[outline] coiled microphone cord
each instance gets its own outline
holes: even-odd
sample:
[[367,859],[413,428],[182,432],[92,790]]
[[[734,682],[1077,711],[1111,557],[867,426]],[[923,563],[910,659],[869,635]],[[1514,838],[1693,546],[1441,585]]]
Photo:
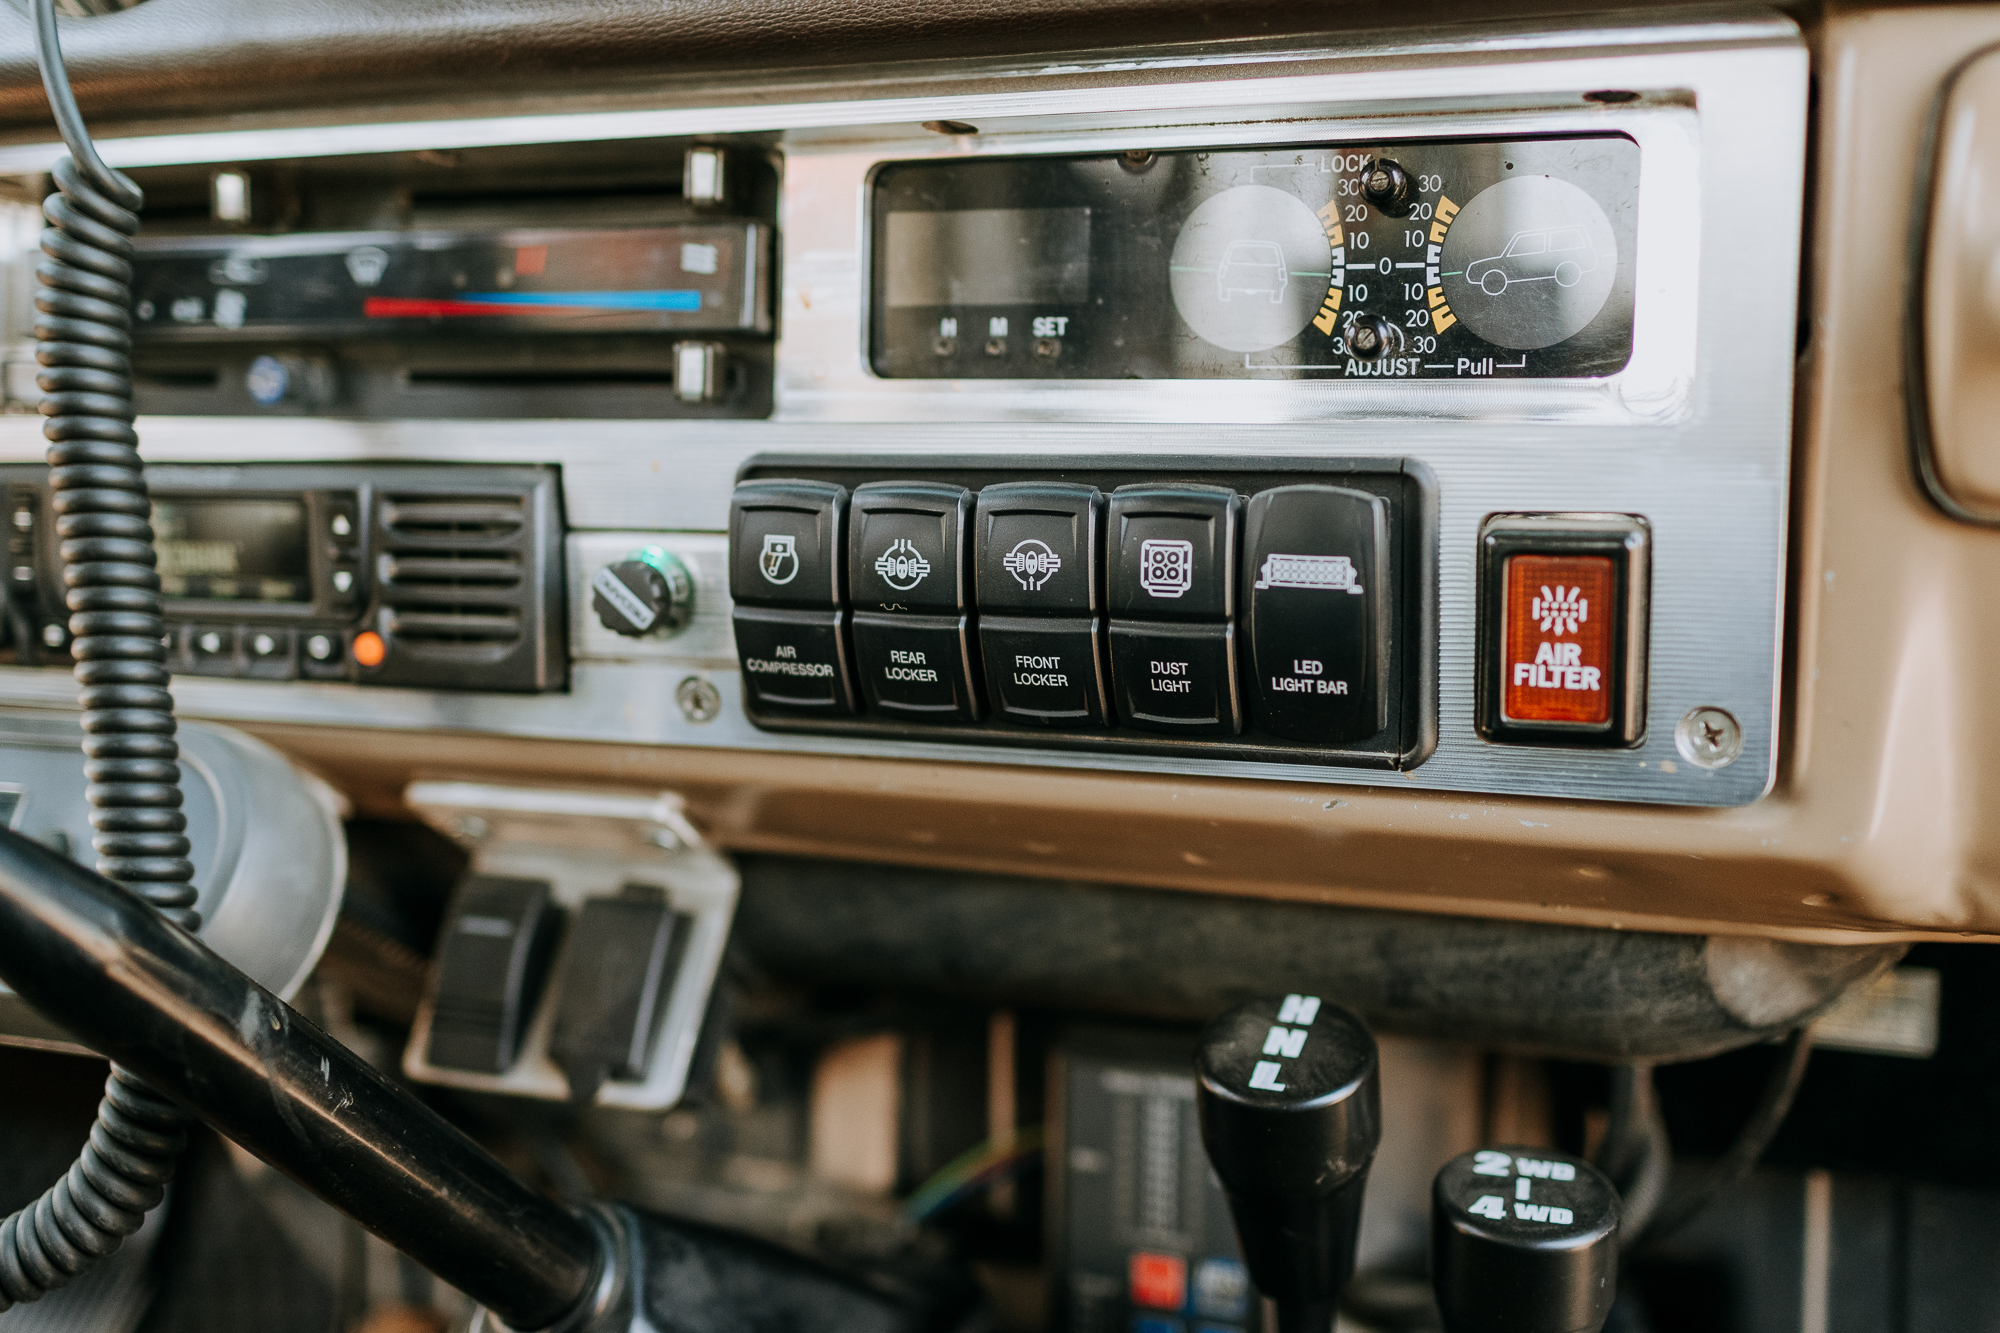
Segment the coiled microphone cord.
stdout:
[[[96,154],[72,95],[60,53],[53,0],[33,0],[42,81],[69,154],[53,168],[59,192],[45,199],[36,329],[42,409],[80,702],[97,867],[190,931],[199,926],[185,823],[150,511],[133,421],[130,346],[132,253],[143,193]],[[0,1312],[62,1286],[114,1251],[160,1201],[186,1138],[190,1117],[121,1068],[113,1067],[88,1143],[76,1164],[38,1200],[0,1223]]]

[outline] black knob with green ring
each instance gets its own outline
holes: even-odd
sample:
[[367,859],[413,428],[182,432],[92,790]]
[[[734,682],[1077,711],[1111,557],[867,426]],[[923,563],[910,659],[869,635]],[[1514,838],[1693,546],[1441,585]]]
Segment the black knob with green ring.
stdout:
[[590,579],[592,607],[604,627],[624,637],[664,637],[685,628],[694,613],[695,585],[690,570],[677,556],[659,546],[648,546],[617,562],[600,567]]

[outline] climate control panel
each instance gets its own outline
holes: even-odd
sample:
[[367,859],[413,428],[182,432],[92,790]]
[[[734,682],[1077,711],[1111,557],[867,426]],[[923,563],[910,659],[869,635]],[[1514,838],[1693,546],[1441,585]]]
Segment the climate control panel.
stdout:
[[1427,473],[1403,460],[1304,460],[1186,468],[1118,461],[997,468],[989,461],[827,467],[823,460],[763,459],[748,468],[731,501],[729,561],[734,627],[747,711],[758,727],[1145,752],[1204,752],[1394,769],[1422,763],[1435,738],[1435,504]]

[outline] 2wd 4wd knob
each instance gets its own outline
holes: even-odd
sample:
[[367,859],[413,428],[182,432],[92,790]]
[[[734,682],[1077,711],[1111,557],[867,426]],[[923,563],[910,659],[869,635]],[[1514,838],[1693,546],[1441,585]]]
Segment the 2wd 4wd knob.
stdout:
[[694,580],[684,562],[663,548],[650,546],[629,554],[625,559],[599,568],[591,578],[592,606],[602,625],[625,637],[666,636],[685,628],[694,611]]

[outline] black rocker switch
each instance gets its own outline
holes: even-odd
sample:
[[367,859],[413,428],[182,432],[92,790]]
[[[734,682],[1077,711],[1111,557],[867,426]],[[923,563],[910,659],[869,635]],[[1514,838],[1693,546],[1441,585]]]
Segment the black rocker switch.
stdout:
[[440,940],[427,1058],[436,1066],[498,1074],[513,1066],[543,987],[562,915],[545,881],[477,874],[467,879],[457,892]]
[[1442,1167],[1433,1186],[1432,1223],[1433,1281],[1445,1333],[1597,1333],[1606,1322],[1616,1290],[1620,1204],[1616,1189],[1602,1173],[1582,1159],[1537,1148],[1499,1147],[1462,1154]]
[[1371,1034],[1358,1018],[1313,996],[1294,994],[1244,1003],[1211,1021],[1196,1052],[1197,1104],[1204,1146],[1226,1193],[1247,1267],[1258,1290],[1277,1305],[1278,1333],[1330,1333],[1337,1297],[1353,1273],[1364,1186],[1381,1134],[1377,1048]]
[[1246,505],[1241,604],[1252,664],[1253,696],[1260,725],[1270,733],[1295,741],[1329,744],[1367,740],[1387,725],[1385,682],[1388,660],[1389,504],[1379,496],[1348,488],[1320,485],[1293,485],[1262,491]]
[[638,1080],[647,1075],[656,1036],[682,963],[692,919],[672,906],[664,891],[652,886],[626,885],[616,897],[594,898],[583,903],[574,926],[550,1044],[550,1056],[565,1073],[574,1102],[589,1103],[605,1079]]

